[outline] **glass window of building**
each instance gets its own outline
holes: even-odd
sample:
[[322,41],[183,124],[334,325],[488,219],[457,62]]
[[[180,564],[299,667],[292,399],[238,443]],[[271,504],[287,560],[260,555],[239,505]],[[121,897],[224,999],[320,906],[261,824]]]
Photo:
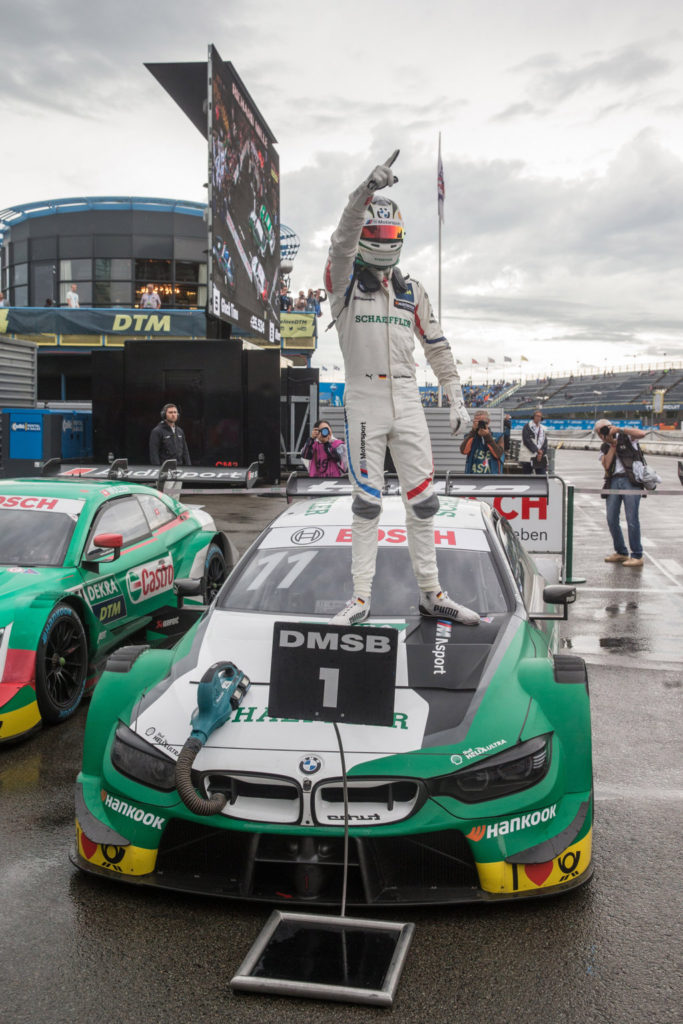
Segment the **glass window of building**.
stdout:
[[60,262],[60,280],[69,284],[73,282],[88,281],[92,279],[92,261],[89,259],[62,259]]
[[123,306],[127,308],[131,306],[132,284],[130,281],[96,281],[94,285],[94,305],[100,307]]
[[183,261],[176,261],[175,266],[175,278],[177,282],[191,282],[196,283],[199,279],[199,264],[195,262]]
[[172,261],[163,259],[159,260],[153,259],[135,259],[135,277],[136,283],[140,284],[144,287],[148,282],[172,282]]
[[99,281],[131,281],[132,261],[129,259],[96,258],[95,261],[95,279]]
[[14,266],[11,270],[12,283],[16,285],[24,285],[28,283],[28,263],[22,263]]
[[[92,283],[89,281],[79,281],[77,290],[78,294],[80,307],[92,305]],[[71,289],[71,283],[77,283],[70,280],[60,282],[60,305],[66,306],[66,300],[67,294]]]

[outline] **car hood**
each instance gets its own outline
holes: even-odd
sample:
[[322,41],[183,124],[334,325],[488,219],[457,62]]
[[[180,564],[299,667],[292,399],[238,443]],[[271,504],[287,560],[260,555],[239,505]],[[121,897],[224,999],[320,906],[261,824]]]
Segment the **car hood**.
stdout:
[[0,566],[0,601],[6,605],[8,597],[13,603],[18,596],[32,590],[41,592],[47,588],[54,582],[61,580],[65,574],[63,568],[44,567]]
[[[144,696],[134,710],[130,726],[138,735],[176,759],[192,729],[191,716],[196,707],[198,681],[214,662],[231,660],[252,682],[242,704],[226,723],[212,733],[194,764],[199,771],[232,770],[301,776],[300,764],[311,753],[323,758],[330,775],[339,775],[340,763],[337,739],[332,723],[270,718],[268,709],[273,623],[288,620],[288,616],[230,612],[217,609],[206,619],[196,633],[191,650],[175,663],[172,673]],[[436,620],[396,620],[392,623],[399,631],[394,720],[393,727],[339,725],[348,769],[381,758],[410,751],[425,751],[446,745],[449,758],[454,744],[486,753],[484,747],[471,747],[478,730],[471,728],[489,683],[521,622],[508,614],[491,617],[475,630],[452,624],[445,642],[448,673],[433,674]],[[505,735],[484,733],[493,748],[516,742],[528,705],[528,696],[506,706]]]

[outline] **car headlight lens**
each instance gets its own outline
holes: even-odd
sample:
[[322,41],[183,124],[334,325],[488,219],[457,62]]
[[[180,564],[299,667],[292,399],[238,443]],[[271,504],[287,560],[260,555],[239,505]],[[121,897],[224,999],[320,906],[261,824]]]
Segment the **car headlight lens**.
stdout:
[[153,748],[122,722],[117,729],[111,752],[111,761],[115,768],[128,777],[158,790],[169,791],[175,789],[175,761],[160,751]]
[[522,743],[507,751],[480,762],[474,767],[464,769],[429,781],[427,785],[431,796],[449,796],[467,803],[481,802],[518,792],[531,787],[543,779],[549,769],[551,756],[551,733]]

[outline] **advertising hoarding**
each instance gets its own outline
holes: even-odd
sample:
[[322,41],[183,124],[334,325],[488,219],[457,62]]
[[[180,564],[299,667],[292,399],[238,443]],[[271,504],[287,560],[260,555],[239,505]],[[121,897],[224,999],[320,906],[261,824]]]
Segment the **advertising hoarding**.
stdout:
[[211,214],[209,238],[209,312],[270,344],[279,344],[279,282],[280,246],[279,157],[274,147],[275,139],[231,63],[222,61],[215,48],[210,46],[208,67],[209,83],[208,126],[209,158],[209,203]]

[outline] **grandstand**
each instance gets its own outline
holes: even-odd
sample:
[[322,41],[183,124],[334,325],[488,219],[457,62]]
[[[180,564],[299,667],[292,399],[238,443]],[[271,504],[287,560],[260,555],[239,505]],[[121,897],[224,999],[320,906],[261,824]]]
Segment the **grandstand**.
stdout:
[[[543,377],[513,386],[498,396],[495,405],[502,405],[517,420],[530,418],[534,409],[541,407],[546,418],[570,420],[575,419],[594,419],[602,415],[614,420],[638,418],[647,423],[660,423],[668,426],[680,424],[683,401],[683,368],[666,367],[618,372],[608,371],[577,376]],[[655,406],[658,411],[652,411],[655,399],[662,403]],[[663,393],[659,400],[657,392]]]

